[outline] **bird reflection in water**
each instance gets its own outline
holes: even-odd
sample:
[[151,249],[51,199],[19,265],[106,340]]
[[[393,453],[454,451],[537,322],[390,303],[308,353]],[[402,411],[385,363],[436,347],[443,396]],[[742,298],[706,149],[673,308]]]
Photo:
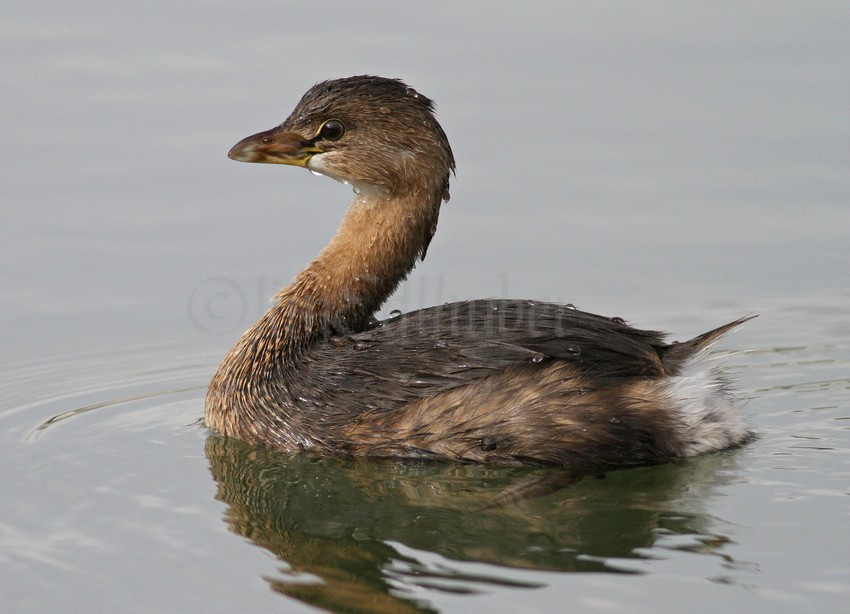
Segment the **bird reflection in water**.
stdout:
[[[408,612],[435,611],[426,598],[431,591],[471,594],[503,588],[533,589],[547,584],[545,576],[537,579],[524,572],[511,574],[510,569],[579,572],[642,573],[641,559],[669,535],[693,536],[692,544],[678,547],[730,559],[723,551],[729,538],[716,534],[718,521],[699,510],[735,464],[734,454],[709,455],[683,463],[614,471],[605,476],[568,473],[559,468],[501,467],[403,461],[326,458],[290,454],[214,434],[207,439],[206,452],[219,499],[228,505],[225,519],[231,531],[270,551],[285,565],[264,578],[274,590],[308,604],[332,611]],[[456,570],[445,564],[436,567],[417,558],[417,552],[428,552],[458,563]],[[466,573],[462,561],[494,565],[492,574]],[[540,483],[571,486],[537,497]]]

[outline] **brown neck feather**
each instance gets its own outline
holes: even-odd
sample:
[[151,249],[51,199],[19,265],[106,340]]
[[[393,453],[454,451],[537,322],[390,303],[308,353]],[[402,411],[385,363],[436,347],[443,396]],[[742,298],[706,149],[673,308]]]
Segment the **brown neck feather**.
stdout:
[[239,341],[224,359],[213,379],[213,387],[228,396],[235,390],[281,380],[284,370],[295,368],[302,352],[321,339],[337,334],[344,334],[363,330],[368,324],[369,319],[407,275],[424,252],[435,230],[442,193],[425,196],[420,192],[403,196],[359,195],[351,205],[336,235],[324,249],[292,283],[277,294],[275,304]]
[[440,200],[431,198],[418,202],[411,196],[405,198],[374,196],[358,197],[351,205],[337,233],[323,250],[294,281],[277,295],[278,307],[286,312],[288,321],[296,320],[299,314],[309,313],[313,325],[299,331],[290,331],[289,335],[298,346],[328,334],[358,331],[366,327],[370,317],[406,277],[424,251],[436,225]]
[[[206,400],[206,424],[227,435],[269,442],[289,448],[311,446],[310,442],[294,435],[293,421],[299,420],[291,404],[287,383],[289,374],[297,372],[305,351],[323,339],[366,329],[372,314],[378,309],[424,254],[434,233],[445,190],[441,184],[439,189],[411,190],[402,194],[371,193],[358,195],[350,207],[336,235],[324,249],[292,283],[277,294],[275,303],[239,340],[223,359],[211,381]],[[309,432],[309,425],[302,424],[303,433]]]

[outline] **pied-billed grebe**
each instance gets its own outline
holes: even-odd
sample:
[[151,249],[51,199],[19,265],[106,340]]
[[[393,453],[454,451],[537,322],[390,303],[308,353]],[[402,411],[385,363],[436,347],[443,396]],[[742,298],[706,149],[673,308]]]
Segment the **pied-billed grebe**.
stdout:
[[446,136],[434,115],[432,101],[398,80],[367,76],[320,82],[306,93],[288,118],[279,127],[242,139],[228,154],[233,160],[296,165],[352,185],[356,195],[335,237],[294,281],[279,292],[267,313],[241,337],[217,368],[206,397],[205,424],[229,436],[276,446],[284,451],[501,463],[630,465],[660,462],[739,445],[752,436],[721,373],[705,358],[707,347],[746,317],[682,343],[667,344],[660,333],[632,328],[621,320],[578,311],[570,305],[511,300],[484,300],[445,304],[377,322],[372,316],[425,253],[435,232],[441,203],[447,199],[454,158]]

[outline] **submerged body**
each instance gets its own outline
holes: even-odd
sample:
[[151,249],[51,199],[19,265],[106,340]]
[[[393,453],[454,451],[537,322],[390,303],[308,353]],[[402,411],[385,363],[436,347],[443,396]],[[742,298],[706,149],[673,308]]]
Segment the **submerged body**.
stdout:
[[244,139],[231,150],[230,157],[242,161],[279,163],[302,166],[353,185],[357,194],[336,236],[315,260],[276,296],[275,304],[237,343],[223,360],[208,389],[205,424],[227,435],[292,451],[482,462],[623,466],[660,462],[739,445],[752,436],[724,379],[707,354],[709,346],[742,319],[680,344],[665,344],[662,334],[630,328],[622,320],[585,313],[568,306],[528,301],[488,300],[446,304],[376,323],[371,317],[424,254],[435,231],[440,205],[448,196],[449,176],[455,165],[449,144],[433,113],[431,101],[394,79],[355,77],[320,83],[307,93],[282,126]]

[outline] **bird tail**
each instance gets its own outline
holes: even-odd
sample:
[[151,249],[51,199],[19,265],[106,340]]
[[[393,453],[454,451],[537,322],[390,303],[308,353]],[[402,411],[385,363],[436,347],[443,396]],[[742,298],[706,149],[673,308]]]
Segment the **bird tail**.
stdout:
[[669,374],[677,374],[688,360],[706,350],[726,333],[736,327],[756,317],[756,314],[743,317],[702,334],[688,341],[672,344],[666,347],[661,356],[662,363]]

